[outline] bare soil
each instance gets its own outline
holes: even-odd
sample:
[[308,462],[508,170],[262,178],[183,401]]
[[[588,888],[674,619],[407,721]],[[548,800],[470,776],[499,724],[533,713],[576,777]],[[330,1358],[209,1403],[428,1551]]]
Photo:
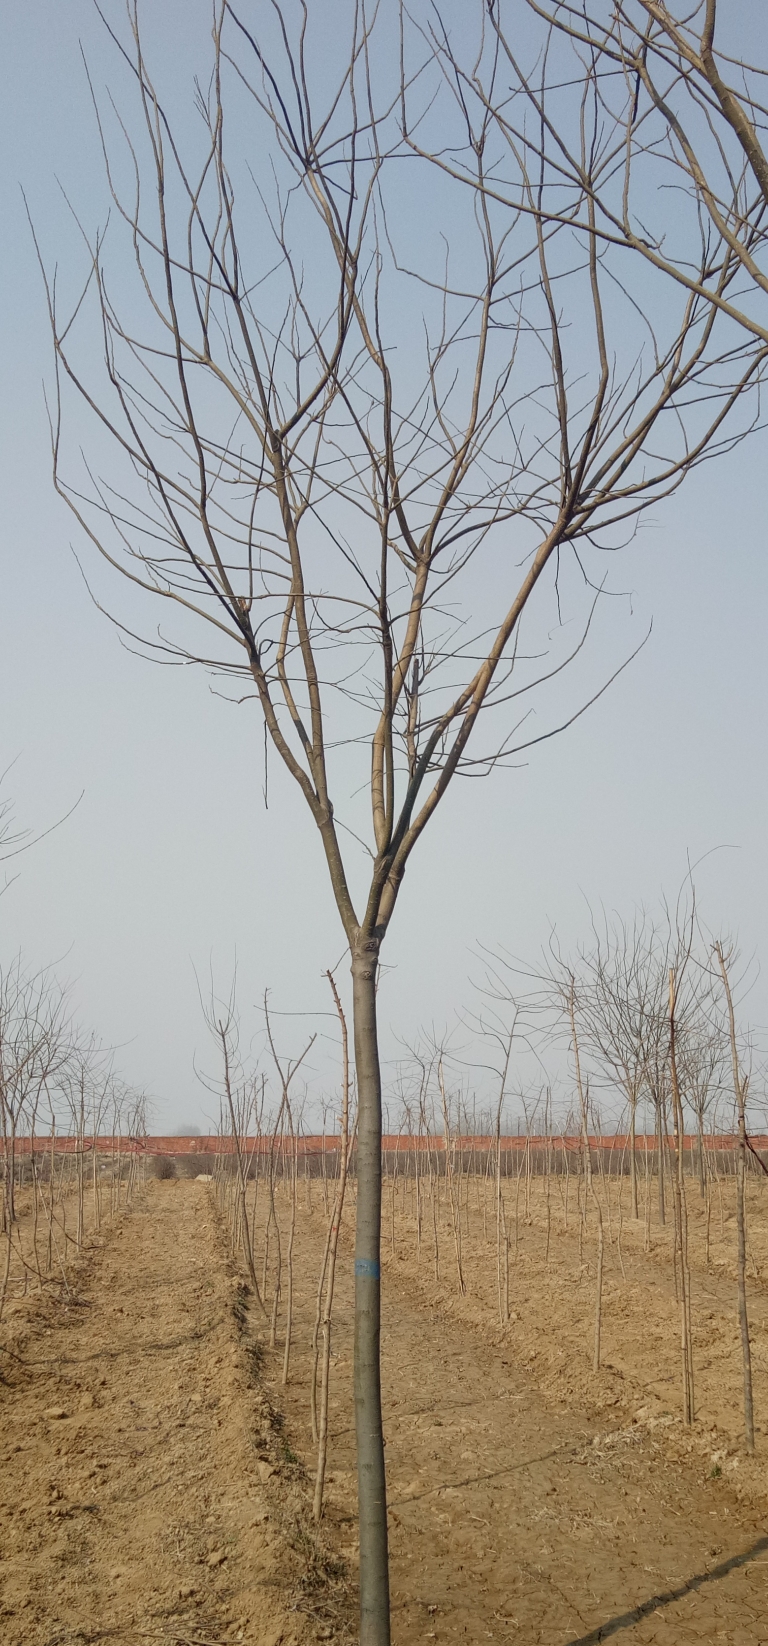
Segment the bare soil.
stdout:
[[[691,1432],[679,1422],[679,1327],[669,1260],[672,1231],[652,1228],[650,1253],[644,1253],[643,1227],[623,1228],[623,1277],[616,1250],[617,1208],[613,1206],[613,1244],[606,1233],[603,1367],[596,1377],[591,1369],[594,1302],[593,1221],[580,1240],[573,1192],[567,1234],[555,1188],[547,1216],[544,1187],[535,1184],[510,1271],[511,1323],[498,1325],[495,1232],[492,1215],[481,1216],[482,1184],[463,1212],[462,1257],[467,1293],[459,1295],[452,1232],[444,1201],[439,1216],[440,1280],[435,1282],[433,1234],[426,1207],[418,1262],[411,1191],[398,1190],[395,1219],[385,1192],[384,1378],[391,1535],[394,1639],[397,1646],[428,1640],[517,1641],[544,1646],[588,1646],[615,1636],[628,1642],[768,1642],[768,1500],[765,1471],[768,1382],[759,1352],[755,1403],[762,1418],[757,1459],[748,1460],[740,1449],[740,1370],[727,1193],[722,1224],[710,1228],[711,1272],[694,1275],[701,1416]],[[351,1263],[344,1262],[339,1280],[329,1517],[354,1561],[353,1416],[350,1395],[352,1316]],[[297,1360],[286,1408],[296,1448],[311,1461],[306,1379]],[[316,1266],[315,1212],[299,1221],[296,1267]],[[758,1343],[766,1307],[760,1275],[749,1283]],[[753,1196],[752,1249],[762,1250],[765,1196]],[[692,1204],[692,1259],[703,1258],[703,1214]],[[305,1338],[311,1311],[307,1308],[300,1327]]]
[[[464,1216],[463,1253],[467,1290],[460,1296],[446,1206],[439,1210],[439,1279],[426,1220],[418,1255],[410,1191],[385,1207],[384,1371],[395,1646],[427,1641],[519,1641],[531,1646],[589,1646],[598,1641],[768,1643],[768,1497],[765,1475],[768,1374],[763,1347],[768,1219],[756,1191],[750,1210],[759,1456],[752,1462],[741,1451],[739,1373],[728,1200],[710,1218],[710,1270],[705,1269],[703,1216],[691,1199],[698,1421],[691,1432],[679,1423],[677,1318],[667,1230],[652,1229],[652,1251],[645,1253],[643,1231],[624,1220],[619,1263],[616,1207],[607,1246],[603,1369],[590,1372],[594,1279],[594,1226],[580,1236],[573,1200],[565,1230],[562,1205],[537,1186],[520,1226],[510,1273],[511,1323],[497,1322],[494,1221],[472,1188]],[[327,1509],[319,1542],[309,1523],[313,1458],[308,1415],[309,1342],[326,1217],[317,1185],[302,1189],[294,1256],[295,1332],[290,1382],[281,1388],[283,1311],[275,1351],[265,1346],[265,1326],[229,1256],[210,1185],[159,1181],[99,1241],[71,1279],[72,1300],[30,1297],[14,1305],[3,1328],[0,1461],[0,1639],[9,1646],[62,1646],[89,1640],[276,1644],[354,1638],[356,1534],[352,1400],[351,1203],[337,1277]]]
[[[315,1635],[300,1611],[311,1570],[292,1548],[281,1522],[291,1523],[294,1496],[278,1420],[264,1397],[242,1330],[242,1293],[209,1192],[203,1183],[153,1183],[73,1272],[59,1300],[29,1298],[10,1311],[4,1333],[0,1491],[0,1636],[5,1646],[59,1646],[88,1641],[298,1643]],[[282,1476],[281,1516],[267,1502],[268,1476]]]

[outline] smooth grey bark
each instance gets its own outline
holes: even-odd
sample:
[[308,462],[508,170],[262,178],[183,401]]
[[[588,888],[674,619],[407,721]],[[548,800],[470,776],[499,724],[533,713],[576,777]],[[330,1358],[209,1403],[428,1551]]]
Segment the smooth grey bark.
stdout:
[[357,1201],[355,1253],[355,1310],[354,1387],[358,1482],[360,1561],[360,1646],[390,1646],[387,1508],[380,1378],[380,1323],[381,1301],[380,1258],[381,1230],[381,1082],[377,1032],[376,989],[379,943],[375,937],[361,938],[352,951],[354,1048],[358,1090]]

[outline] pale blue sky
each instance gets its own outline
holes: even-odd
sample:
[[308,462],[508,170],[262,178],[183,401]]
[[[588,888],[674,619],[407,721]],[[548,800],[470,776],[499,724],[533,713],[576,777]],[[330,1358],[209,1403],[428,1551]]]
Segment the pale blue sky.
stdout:
[[[257,1026],[256,1001],[268,985],[276,1008],[293,1012],[329,1009],[321,971],[337,962],[344,944],[313,827],[297,791],[270,761],[270,810],[263,809],[263,734],[252,703],[236,709],[215,697],[201,672],[155,668],[122,649],[115,631],[91,604],[72,554],[73,522],[53,494],[42,384],[51,367],[43,297],[19,187],[63,266],[79,256],[77,239],[53,180],[57,173],[80,201],[102,197],[100,173],[77,38],[105,73],[105,54],[89,0],[30,0],[5,17],[2,219],[6,227],[5,298],[2,310],[3,599],[0,614],[0,760],[17,760],[8,783],[21,822],[42,830],[85,792],[75,815],[19,864],[20,876],[0,905],[0,954],[22,947],[35,964],[51,960],[71,979],[82,1018],[120,1051],[122,1070],[156,1096],[155,1129],[202,1118],[207,1104],[192,1075],[193,1055],[205,1046],[193,968],[227,977],[236,950],[245,1033]],[[448,1025],[470,997],[473,947],[480,941],[534,959],[555,924],[566,947],[585,930],[585,900],[624,912],[678,888],[687,862],[723,844],[698,874],[700,904],[708,924],[738,931],[744,951],[764,951],[766,935],[766,722],[768,574],[765,515],[766,437],[762,434],[720,465],[702,470],[677,499],[660,508],[614,576],[634,597],[598,633],[593,668],[609,670],[654,621],[646,649],[591,712],[564,736],[532,751],[528,766],[479,783],[458,783],[414,855],[386,949],[381,1011],[385,1055],[425,1024]],[[157,50],[173,54],[182,85],[188,4],[159,5]],[[759,979],[748,1002],[753,1022],[767,1021],[764,983]],[[285,1046],[296,1046],[302,1025],[284,1018]],[[317,1048],[317,1088],[327,1073],[327,1056]]]

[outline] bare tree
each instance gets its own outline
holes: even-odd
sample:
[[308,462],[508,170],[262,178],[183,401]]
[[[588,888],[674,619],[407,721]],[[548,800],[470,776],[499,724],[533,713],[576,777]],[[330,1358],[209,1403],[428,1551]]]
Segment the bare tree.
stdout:
[[467,1013],[464,1019],[468,1028],[488,1045],[491,1061],[475,1062],[477,1066],[492,1074],[497,1085],[495,1112],[492,1122],[495,1141],[494,1155],[497,1289],[500,1322],[503,1326],[509,1319],[509,1239],[505,1203],[502,1187],[502,1121],[505,1102],[508,1096],[508,1085],[513,1048],[516,1037],[525,1041],[526,1033],[520,1018],[520,1004],[509,983],[503,964],[494,956],[495,964],[490,964],[480,991],[488,1003],[475,1013]]
[[629,1115],[629,1157],[632,1218],[638,1218],[636,1139],[637,1107],[646,1082],[646,1067],[653,1052],[653,1044],[659,1037],[659,996],[658,929],[643,911],[638,911],[631,924],[617,919],[611,927],[605,919],[601,929],[593,922],[594,943],[582,952],[579,961],[579,989],[585,1037],[590,1049],[626,1099]]
[[[604,1255],[604,1227],[601,1201],[594,1181],[590,1130],[598,1115],[592,1112],[588,1074],[583,1063],[585,1008],[590,979],[584,988],[575,967],[561,955],[555,934],[552,934],[545,963],[539,971],[526,974],[536,983],[536,989],[527,996],[528,1013],[544,1018],[543,1036],[551,1046],[559,1035],[566,1043],[572,1060],[578,1103],[578,1124],[581,1138],[584,1196],[580,1211],[579,1255],[581,1260],[588,1202],[592,1203],[596,1219],[597,1229],[595,1309],[593,1339],[593,1370],[596,1374],[601,1368],[602,1318]],[[526,1119],[526,1165],[529,1171],[531,1118],[527,1103],[523,1097]],[[550,1092],[548,1087],[544,1096],[545,1130],[550,1104]],[[512,964],[497,954],[496,959],[512,969]],[[598,1156],[602,1160],[602,1146]]]
[[[72,1023],[67,994],[49,968],[28,969],[19,955],[9,964],[0,966],[0,1147],[3,1177],[2,1227],[6,1240],[3,1277],[0,1281],[0,1316],[4,1306],[10,1282],[20,1277],[25,1289],[31,1272],[40,1288],[50,1281],[54,1266],[66,1291],[68,1242],[78,1251],[84,1243],[86,1227],[86,1155],[90,1159],[91,1229],[98,1232],[102,1213],[99,1138],[107,1113],[111,1111],[113,1135],[123,1112],[134,1098],[115,1077],[112,1053]],[[72,1186],[72,1163],[77,1211],[76,1235],[68,1233],[66,1225],[66,1197]],[[17,1179],[31,1183],[31,1201],[25,1201],[23,1219],[17,1205]],[[56,1143],[63,1133],[70,1147],[60,1157],[58,1170]],[[39,1232],[41,1214],[47,1226],[46,1246],[41,1255]],[[12,1277],[11,1266],[14,1255],[20,1276]],[[111,1196],[110,1212],[117,1209]],[[40,1136],[41,1123],[48,1135]]]
[[455,1178],[455,1142],[451,1126],[451,1100],[445,1082],[445,1045],[436,1045],[434,1051],[442,1120],[446,1191],[449,1205],[454,1241],[458,1287],[461,1295],[465,1295],[466,1287],[462,1261],[460,1185],[457,1196]]
[[[82,225],[88,277],[67,306],[53,277],[45,279],[58,373],[52,420],[55,482],[89,539],[114,569],[177,616],[176,631],[142,641],[149,654],[218,671],[259,704],[270,744],[298,786],[316,826],[352,960],[354,1045],[358,1095],[355,1390],[360,1518],[361,1643],[389,1642],[386,1494],[380,1384],[381,1089],[375,1000],[379,957],[411,855],[456,773],[480,776],[577,718],[597,692],[571,693],[551,728],[521,730],[528,696],[580,658],[604,584],[603,558],[707,456],[730,449],[754,414],[724,424],[764,368],[763,340],[732,335],[726,303],[740,260],[728,246],[712,276],[707,247],[695,249],[698,283],[631,290],[604,263],[596,232],[597,199],[615,186],[616,161],[580,111],[579,92],[553,75],[535,140],[519,142],[481,81],[456,72],[435,6],[393,30],[389,12],[344,5],[333,31],[296,0],[261,8],[255,33],[230,0],[215,0],[209,72],[196,83],[197,132],[174,123],[144,55],[135,0],[122,34],[104,17],[136,100],[118,122],[93,99],[114,211],[107,233]],[[468,13],[461,42],[489,73],[491,95],[513,61],[491,11],[479,4]],[[68,455],[65,414],[73,397],[93,420],[93,461]],[[564,181],[560,133],[572,135],[584,163]],[[556,623],[565,598],[582,626],[570,649]],[[368,787],[370,825],[357,814],[358,752]],[[433,201],[434,223],[415,246],[408,212],[424,225],[424,199]],[[502,157],[515,172],[512,191],[488,183]],[[597,95],[590,66],[579,72],[588,99]],[[100,342],[102,370],[94,369],[91,334]]]
[[[311,1416],[318,1449],[312,1517],[318,1522],[322,1514],[328,1438],[328,1415],[332,1322],[337,1254],[347,1183],[350,1146],[350,1067],[348,1029],[340,997],[331,970],[326,973],[331,988],[340,1026],[342,1049],[342,1078],[340,1124],[340,1160],[332,1213],[329,1221],[318,1289],[316,1317],[313,1336],[313,1361],[311,1377]],[[322,1356],[319,1421],[317,1411],[317,1377],[322,1330]]]
[[593,1363],[593,1369],[596,1374],[601,1366],[602,1305],[604,1253],[604,1230],[601,1204],[594,1185],[591,1158],[588,1090],[583,1079],[577,1023],[577,1006],[579,1002],[575,974],[566,970],[561,976],[559,989],[561,1009],[566,1012],[570,1033],[570,1044],[574,1065],[581,1120],[585,1174],[585,1186],[593,1201],[597,1220],[597,1250]]
[[85,1236],[85,1197],[86,1153],[88,1149],[88,1123],[91,1104],[94,1054],[96,1049],[93,1035],[78,1038],[73,1047],[62,1086],[62,1092],[69,1114],[70,1135],[74,1142],[77,1207],[76,1244],[78,1250],[82,1247]]
[[257,1277],[252,1234],[247,1205],[248,1161],[243,1147],[255,1110],[255,1074],[242,1068],[239,1045],[239,1023],[236,1005],[236,972],[228,996],[225,1000],[217,996],[212,984],[209,1003],[201,1003],[207,1028],[221,1055],[221,1076],[218,1082],[212,1083],[198,1071],[198,1076],[209,1089],[217,1091],[226,1115],[225,1125],[231,1137],[237,1182],[238,1206],[234,1244],[242,1243],[249,1279],[258,1304],[264,1312],[265,1307]]
[[15,1197],[16,1142],[19,1134],[30,1131],[46,1083],[59,1074],[71,1054],[71,1037],[65,997],[49,970],[26,970],[21,956],[16,956],[7,966],[0,968],[0,1126],[2,1130],[4,1170],[3,1226],[9,1238],[16,1218]]
[[684,1170],[684,1117],[676,1047],[678,1002],[690,957],[690,944],[678,944],[678,953],[668,972],[669,992],[668,1001],[669,1055],[670,1086],[675,1147],[675,1165],[672,1180],[675,1221],[675,1245],[674,1256],[677,1267],[681,1331],[681,1357],[683,1420],[686,1425],[693,1424],[695,1413],[694,1377],[691,1318],[691,1283],[688,1240],[688,1222]]
[[644,1090],[650,1100],[654,1119],[656,1148],[658,1221],[664,1227],[667,1219],[668,1131],[670,1088],[668,995],[669,985],[669,944],[663,939],[650,957],[649,996],[649,1009],[644,1019]]
[[678,1037],[678,1063],[681,1070],[681,1081],[685,1098],[694,1115],[698,1140],[697,1163],[700,1197],[704,1199],[707,1193],[708,1171],[705,1148],[705,1130],[712,1106],[723,1089],[724,1075],[724,1060],[727,1048],[719,1025],[710,1020],[702,1013],[702,1017],[691,1022]]
[[[269,1012],[267,992],[264,1001],[264,1013],[267,1038],[280,1085],[281,1099],[277,1117],[276,1128],[287,1120],[291,1144],[291,1207],[287,1253],[287,1265],[288,1281],[283,1371],[282,1382],[287,1384],[292,1334],[293,1310],[293,1254],[296,1218],[297,1172],[296,1135],[291,1104],[290,1089],[294,1079],[314,1043],[316,1037],[314,1033],[298,1057],[285,1061],[280,1058],[275,1046]],[[279,1284],[276,1293],[276,1303],[279,1293]]]

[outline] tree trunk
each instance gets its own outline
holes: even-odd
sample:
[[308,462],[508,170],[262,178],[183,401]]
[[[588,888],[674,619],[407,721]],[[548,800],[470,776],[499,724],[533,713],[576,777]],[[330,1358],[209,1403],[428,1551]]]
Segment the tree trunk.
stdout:
[[637,1100],[635,1096],[630,1103],[630,1157],[631,1211],[632,1218],[637,1220],[639,1216],[637,1170],[636,1147],[636,1112]]
[[286,1319],[282,1383],[285,1387],[288,1383],[293,1321],[293,1257],[295,1236],[297,1204],[298,1138],[294,1135],[291,1140],[291,1211],[287,1259],[287,1271],[288,1277]]
[[[568,1003],[571,1031],[571,1036],[581,1114],[585,1173],[585,1197],[584,1210],[586,1215],[586,1197],[588,1191],[593,1201],[597,1217],[597,1257],[593,1372],[599,1372],[601,1365],[602,1298],[604,1259],[604,1233],[601,1203],[594,1186],[588,1125],[588,1088],[585,1092],[582,1080],[579,1046],[576,1025],[575,990],[572,982]],[[600,1140],[602,1158],[602,1137]]]
[[675,1172],[672,1177],[673,1202],[675,1218],[675,1242],[680,1265],[680,1303],[683,1412],[684,1424],[693,1424],[695,1414],[694,1379],[692,1345],[687,1210],[684,1171],[684,1118],[678,1074],[676,1050],[676,994],[677,982],[674,968],[669,969],[669,1061],[671,1081],[675,1144]]
[[745,1119],[742,1103],[739,1115],[739,1139],[737,1159],[737,1258],[738,1280],[738,1314],[742,1353],[745,1432],[746,1447],[750,1453],[754,1451],[754,1424],[750,1337],[746,1293],[745,1160],[746,1154],[745,1129]]
[[4,1219],[10,1238],[10,1231],[16,1219],[15,1190],[15,1120],[8,1130],[4,1114],[3,1120],[4,1146]]
[[734,1008],[726,958],[718,942],[714,947],[722,976],[728,1013],[733,1079],[738,1118],[738,1147],[736,1164],[737,1220],[738,1315],[742,1350],[745,1435],[747,1451],[754,1452],[754,1420],[750,1338],[746,1291],[746,1234],[745,1211],[746,1123],[745,1107],[747,1082],[740,1072]]
[[658,1178],[658,1219],[661,1226],[665,1225],[666,1219],[665,1207],[664,1154],[662,1109],[661,1094],[656,1099],[657,1156]]
[[604,1237],[602,1217],[598,1203],[598,1234],[596,1278],[595,1314],[593,1360],[593,1370],[596,1374],[601,1368],[602,1295],[603,1285],[604,1243]]
[[327,1453],[329,1388],[332,1318],[338,1243],[346,1190],[350,1150],[349,1121],[350,1072],[347,1024],[332,973],[327,973],[339,1017],[342,1036],[342,1071],[341,1155],[333,1215],[327,1238],[323,1269],[318,1297],[318,1318],[322,1309],[322,1290],[326,1272],[328,1276],[322,1324],[323,1338],[322,1380],[319,1425],[316,1412],[316,1387],[319,1317],[315,1326],[315,1349],[312,1382],[312,1404],[313,1432],[317,1431],[318,1452],[313,1509],[314,1520],[319,1522],[322,1512]]
[[380,1375],[381,1083],[376,1020],[376,977],[379,941],[362,938],[352,955],[354,1042],[358,1092],[357,1203],[355,1255],[355,1337],[354,1382],[358,1485],[360,1560],[360,1646],[390,1646],[387,1513]]

